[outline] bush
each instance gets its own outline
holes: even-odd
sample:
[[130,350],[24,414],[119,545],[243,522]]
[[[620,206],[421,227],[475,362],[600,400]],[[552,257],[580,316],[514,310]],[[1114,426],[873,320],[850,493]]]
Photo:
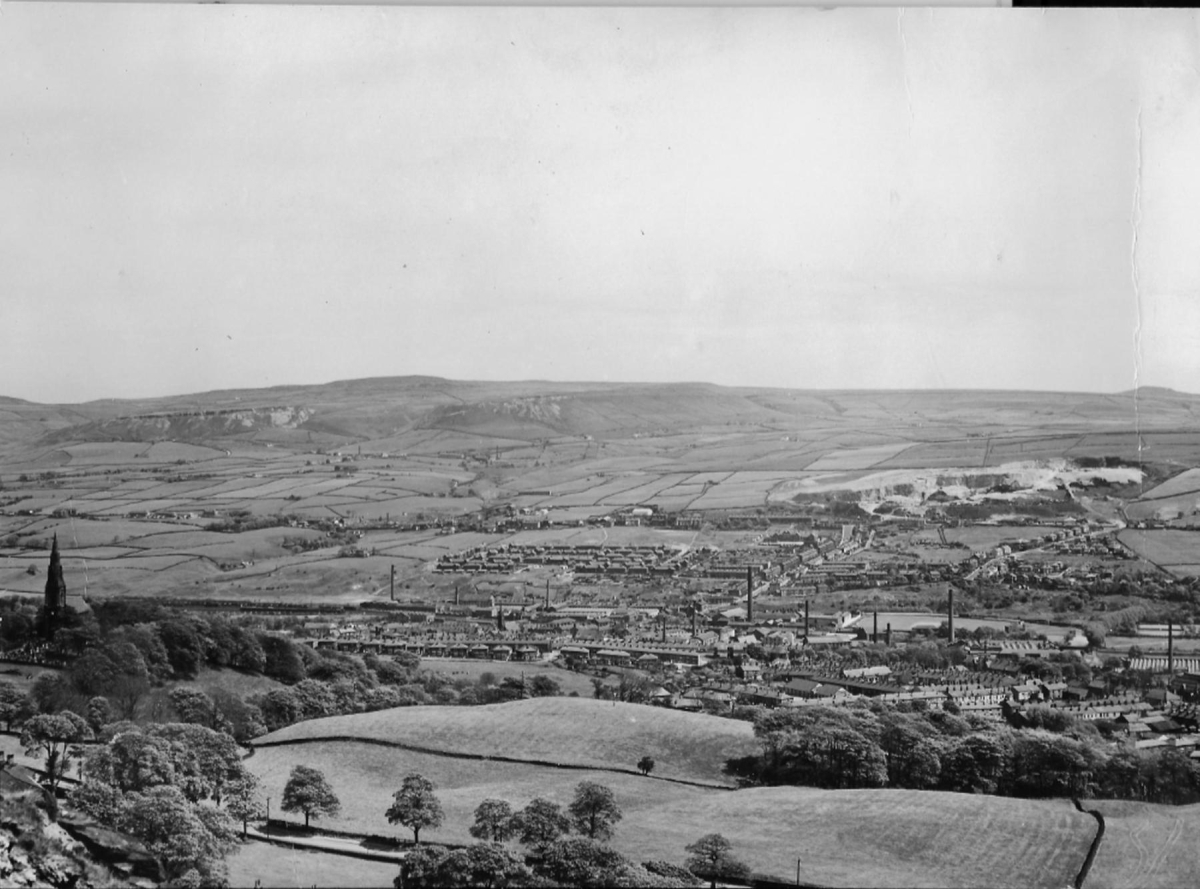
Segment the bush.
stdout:
[[663,861],[646,861],[641,863],[644,869],[652,874],[677,880],[684,885],[697,886],[701,885],[702,881],[686,868],[682,866]]

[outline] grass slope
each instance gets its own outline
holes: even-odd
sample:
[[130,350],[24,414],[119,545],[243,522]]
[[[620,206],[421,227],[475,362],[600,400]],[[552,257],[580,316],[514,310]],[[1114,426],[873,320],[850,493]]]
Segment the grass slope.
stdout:
[[1190,886],[1200,884],[1200,850],[1194,840],[1200,829],[1200,805],[1177,807],[1126,801],[1095,800],[1086,802],[1087,808],[1099,810],[1105,817],[1107,829],[1085,884],[1086,889],[1151,889]]
[[229,885],[235,889],[250,889],[260,880],[262,886],[304,889],[314,886],[354,889],[390,888],[399,871],[397,866],[384,862],[373,861],[306,849],[288,848],[262,842],[250,841],[241,845],[238,850],[227,858]]
[[722,832],[754,871],[784,881],[794,880],[798,858],[803,880],[830,886],[981,887],[1063,887],[1072,884],[1095,832],[1095,821],[1063,800],[1041,801],[958,794],[893,790],[826,791],[794,786],[727,791],[609,773],[569,771],[525,764],[473,762],[359,743],[334,741],[259,749],[245,763],[263,781],[265,793],[278,800],[290,769],[299,761],[323,771],[342,802],[340,817],[316,823],[347,831],[411,837],[407,831],[387,823],[384,814],[404,774],[414,770],[433,781],[446,816],[443,828],[422,833],[429,842],[468,843],[474,808],[485,798],[505,799],[517,809],[538,795],[566,805],[579,781],[590,780],[610,786],[623,813],[611,845],[634,860],[662,859],[683,863],[686,845],[708,832]]
[[301,722],[255,740],[256,745],[343,736],[403,744],[429,750],[633,771],[643,755],[656,759],[655,775],[722,785],[734,783],[721,772],[727,759],[758,752],[750,723],[641,705],[609,702],[583,698],[550,697],[477,707],[409,707]]

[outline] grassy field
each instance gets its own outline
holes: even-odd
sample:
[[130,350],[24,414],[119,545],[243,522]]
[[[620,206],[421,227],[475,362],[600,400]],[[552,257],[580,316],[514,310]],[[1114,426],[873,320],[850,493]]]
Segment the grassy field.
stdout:
[[349,889],[390,889],[399,870],[396,865],[305,849],[288,848],[263,842],[249,841],[241,845],[236,852],[227,858],[229,884],[232,889],[252,889],[259,880],[264,887],[272,889],[320,887],[345,887]]
[[486,798],[504,799],[518,809],[536,795],[566,804],[579,781],[592,780],[610,787],[623,813],[611,845],[634,860],[684,861],[686,845],[705,833],[721,831],[756,872],[786,881],[794,878],[798,858],[804,880],[831,886],[994,887],[1061,887],[1069,885],[1079,869],[1095,831],[1094,820],[1075,811],[1068,801],[1033,801],[970,795],[904,791],[824,791],[807,788],[705,789],[629,775],[557,769],[523,764],[466,761],[352,742],[321,743],[260,749],[245,763],[264,783],[264,791],[277,800],[292,766],[299,761],[323,771],[344,805],[340,817],[319,821],[322,825],[355,832],[406,835],[405,831],[387,823],[384,813],[403,775],[413,770],[433,780],[446,815],[443,827],[422,835],[435,842],[472,842],[467,831],[476,806]]
[[1088,889],[1151,889],[1194,886],[1200,881],[1200,850],[1195,841],[1200,825],[1200,805],[1176,807],[1133,802],[1132,801],[1089,801],[1088,806],[1104,813],[1107,829],[1085,885]]
[[1176,530],[1165,530],[1143,531],[1126,528],[1119,533],[1118,539],[1140,556],[1158,565],[1166,567],[1177,565],[1194,565],[1200,562],[1200,532]]
[[402,708],[306,721],[259,738],[256,744],[336,737],[352,737],[406,744],[431,750],[632,770],[642,756],[649,755],[657,761],[657,775],[719,785],[732,783],[721,771],[727,759],[756,752],[758,748],[749,723],[641,705],[599,701],[583,698],[553,697],[474,707],[437,707]]

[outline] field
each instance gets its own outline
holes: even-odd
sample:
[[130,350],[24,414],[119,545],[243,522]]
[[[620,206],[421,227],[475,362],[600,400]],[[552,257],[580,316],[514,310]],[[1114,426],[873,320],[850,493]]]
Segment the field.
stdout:
[[764,788],[733,791],[693,787],[630,775],[558,769],[521,764],[466,761],[360,743],[332,742],[258,749],[245,763],[263,781],[265,792],[277,798],[291,768],[298,760],[323,771],[342,801],[342,814],[317,823],[338,829],[405,836],[408,832],[387,823],[384,813],[401,778],[412,770],[433,780],[447,817],[442,828],[422,834],[430,841],[467,843],[475,807],[486,798],[506,799],[517,809],[537,795],[565,805],[579,781],[592,780],[609,786],[624,814],[611,844],[633,860],[659,859],[683,863],[686,845],[705,833],[721,831],[756,872],[786,881],[794,878],[798,858],[803,880],[831,886],[1061,887],[1072,883],[1095,831],[1095,822],[1065,801],[1031,801],[945,793],[900,791],[824,791],[806,788]]
[[354,889],[391,889],[400,868],[392,864],[304,849],[288,848],[263,842],[249,841],[240,845],[237,851],[227,858],[229,884],[232,889],[252,889],[260,880],[262,886],[272,889],[307,889],[314,886]]
[[1195,569],[1200,565],[1200,531],[1160,530],[1146,531],[1131,529],[1125,529],[1118,534],[1120,542],[1131,549],[1139,556],[1161,567],[1166,568],[1175,573],[1191,575],[1197,573]]
[[647,754],[657,760],[655,775],[727,787],[734,782],[722,772],[727,759],[757,752],[758,746],[749,723],[649,706],[558,696],[476,707],[438,707],[401,708],[313,720],[290,726],[255,740],[256,746],[326,738],[348,737],[402,744],[429,750],[625,770],[633,774],[639,759]]
[[1173,887],[1194,886],[1200,878],[1200,852],[1194,840],[1200,827],[1200,805],[1176,807],[1124,801],[1088,801],[1087,806],[1103,813],[1106,820],[1106,831],[1085,886],[1089,889],[1168,889]]

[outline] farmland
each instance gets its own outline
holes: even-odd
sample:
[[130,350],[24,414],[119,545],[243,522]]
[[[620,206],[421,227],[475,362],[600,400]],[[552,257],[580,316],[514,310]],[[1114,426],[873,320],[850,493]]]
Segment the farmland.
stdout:
[[756,871],[785,881],[801,859],[803,879],[829,886],[1061,887],[1073,881],[1095,833],[1095,821],[1075,811],[1067,801],[1031,801],[958,794],[888,790],[827,791],[792,787],[729,791],[685,786],[632,775],[557,769],[516,763],[474,762],[359,743],[327,741],[309,745],[261,748],[246,762],[272,794],[278,793],[297,758],[323,771],[344,803],[342,815],[320,822],[327,827],[358,832],[406,835],[382,816],[400,777],[413,770],[433,780],[446,813],[445,827],[427,834],[429,842],[472,842],[467,832],[476,806],[485,798],[507,799],[517,809],[537,795],[566,805],[578,781],[591,780],[610,786],[624,814],[611,844],[633,860],[684,858],[684,846],[717,826]]
[[329,738],[355,738],[460,754],[568,764],[576,767],[611,768],[634,773],[637,760],[648,754],[658,762],[655,775],[727,787],[733,782],[722,772],[726,759],[747,755],[758,749],[749,723],[635,704],[599,701],[585,698],[555,697],[476,707],[437,707],[405,708],[311,720],[291,726],[255,740],[256,746]]
[[1200,870],[1200,859],[1194,838],[1200,826],[1200,805],[1176,807],[1124,801],[1099,800],[1088,803],[1088,807],[1102,811],[1106,820],[1106,832],[1086,883],[1087,889],[1153,889],[1194,885]]

